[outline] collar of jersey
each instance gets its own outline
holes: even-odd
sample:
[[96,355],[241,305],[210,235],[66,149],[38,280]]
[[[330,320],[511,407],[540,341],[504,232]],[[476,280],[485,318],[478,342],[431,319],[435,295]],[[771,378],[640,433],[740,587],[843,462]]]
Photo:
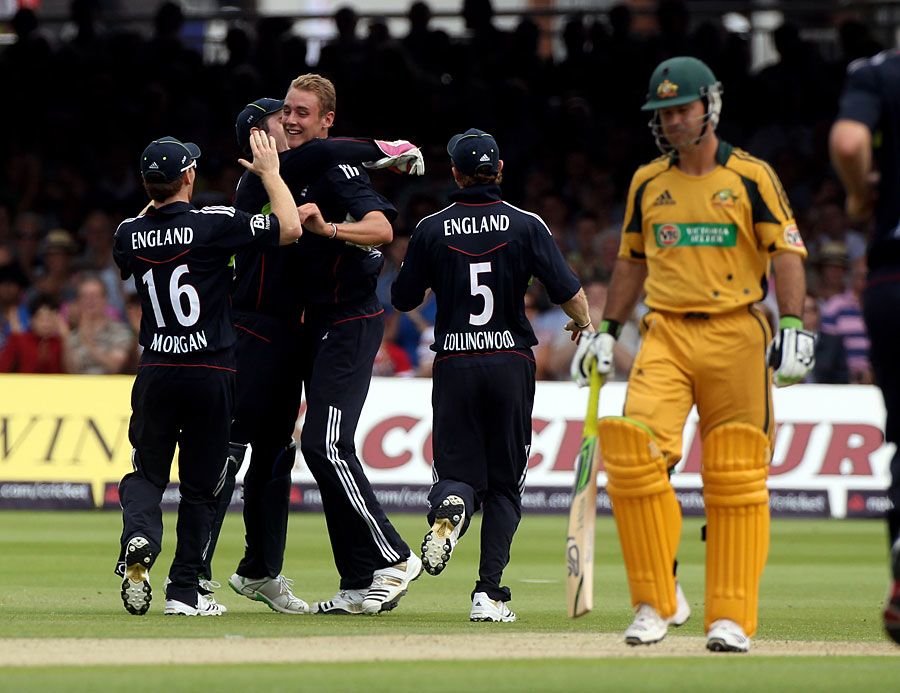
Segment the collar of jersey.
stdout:
[[148,211],[148,214],[153,215],[172,215],[184,212],[194,208],[192,204],[181,201],[174,202],[159,208],[153,207]]
[[476,185],[456,190],[450,193],[449,198],[452,202],[456,202],[474,204],[490,202],[497,202],[501,200],[501,190],[499,185],[491,184],[485,185]]
[[[720,140],[717,149],[715,159],[718,165],[725,166],[733,150],[733,146],[723,140]],[[670,156],[670,168],[674,168],[678,160],[678,153],[675,149]]]

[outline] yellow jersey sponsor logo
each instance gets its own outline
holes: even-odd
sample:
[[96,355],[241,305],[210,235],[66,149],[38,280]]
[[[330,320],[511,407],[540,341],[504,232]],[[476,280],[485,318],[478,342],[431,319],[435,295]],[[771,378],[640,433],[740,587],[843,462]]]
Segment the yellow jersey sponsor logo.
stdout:
[[786,243],[791,246],[801,248],[805,247],[798,228],[795,224],[789,224],[784,229],[784,238]]
[[663,99],[678,97],[678,92],[679,86],[675,83],[672,82],[665,78],[657,87],[657,97]]
[[693,246],[735,247],[737,242],[737,226],[733,224],[695,223],[653,224],[653,226],[658,248]]
[[725,188],[714,193],[712,197],[712,202],[713,206],[728,208],[733,208],[737,199],[737,195],[729,188]]

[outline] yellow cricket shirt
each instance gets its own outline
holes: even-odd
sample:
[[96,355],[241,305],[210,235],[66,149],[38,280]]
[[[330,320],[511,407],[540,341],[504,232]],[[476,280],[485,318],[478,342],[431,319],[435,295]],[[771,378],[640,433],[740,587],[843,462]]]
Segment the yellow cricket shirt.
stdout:
[[771,256],[783,252],[795,253],[805,257],[806,251],[782,185],[769,164],[721,141],[716,156],[717,168],[703,176],[690,176],[679,170],[673,156],[663,156],[639,168],[634,175],[629,190],[619,258],[648,264],[648,277],[645,284],[647,306],[663,311],[721,313],[731,311],[762,299],[765,295]]

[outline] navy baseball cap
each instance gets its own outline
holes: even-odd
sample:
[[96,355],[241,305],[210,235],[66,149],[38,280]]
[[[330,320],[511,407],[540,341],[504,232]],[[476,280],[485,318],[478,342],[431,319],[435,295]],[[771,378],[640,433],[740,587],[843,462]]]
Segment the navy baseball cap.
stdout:
[[481,130],[472,128],[463,133],[454,135],[448,143],[447,150],[457,170],[464,175],[473,176],[477,174],[491,176],[499,173],[499,148],[493,136]]
[[160,183],[173,182],[182,176],[184,172],[196,165],[196,160],[201,156],[201,151],[196,144],[189,142],[184,143],[173,137],[163,137],[150,143],[144,151],[141,157],[140,167],[143,178],[149,183]]
[[238,145],[242,149],[249,148],[250,130],[261,120],[265,117],[281,111],[284,105],[284,101],[270,98],[261,98],[247,105],[238,116],[236,120],[236,133]]

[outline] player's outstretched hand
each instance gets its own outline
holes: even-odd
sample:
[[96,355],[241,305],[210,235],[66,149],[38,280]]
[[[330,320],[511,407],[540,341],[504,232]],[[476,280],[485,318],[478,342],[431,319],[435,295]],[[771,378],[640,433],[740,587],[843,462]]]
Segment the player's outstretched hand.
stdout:
[[613,353],[616,339],[613,335],[606,332],[582,333],[577,350],[570,365],[570,375],[580,388],[590,384],[591,368],[592,364],[596,361],[598,374],[607,375],[613,371]]
[[786,316],[780,320],[780,328],[767,350],[767,357],[768,365],[775,369],[773,380],[776,387],[785,387],[802,381],[815,365],[815,335],[811,332],[802,329],[802,324],[798,317]]
[[386,141],[380,140],[375,140],[375,144],[386,155],[376,161],[364,162],[363,166],[372,169],[381,169],[386,168],[396,173],[405,173],[411,175],[424,175],[425,169],[424,160],[421,150],[413,144],[405,140]]
[[272,174],[277,174],[279,170],[279,158],[275,139],[258,128],[251,128],[250,143],[253,159],[252,163],[242,158],[237,161],[248,170],[261,177]]

